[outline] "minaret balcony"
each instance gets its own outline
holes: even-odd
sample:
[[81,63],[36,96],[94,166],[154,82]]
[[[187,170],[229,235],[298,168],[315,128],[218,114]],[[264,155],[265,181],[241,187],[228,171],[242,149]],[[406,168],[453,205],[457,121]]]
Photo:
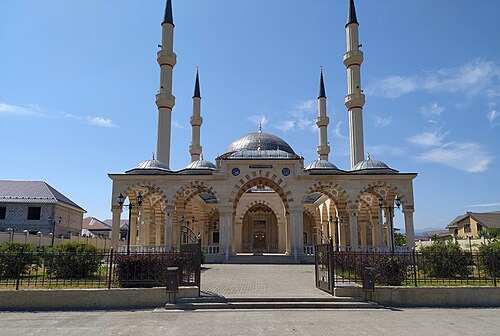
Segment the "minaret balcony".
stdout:
[[354,93],[347,95],[345,98],[345,105],[347,108],[349,110],[356,107],[361,108],[364,106],[365,102],[365,95],[362,93]]
[[354,65],[361,65],[364,59],[364,56],[362,51],[358,50],[352,50],[344,54],[343,61],[346,67],[348,67]]
[[190,119],[190,124],[193,126],[201,126],[203,122],[203,118],[200,116],[191,116]]
[[176,57],[177,57],[175,53],[170,51],[164,50],[160,50],[157,54],[157,61],[159,65],[166,64],[171,65],[172,67],[176,65]]
[[175,104],[175,98],[173,95],[166,93],[161,93],[161,92],[156,94],[156,103],[158,107],[168,107],[173,108]]
[[328,126],[329,122],[329,117],[317,117],[316,119],[316,123],[318,127],[324,127]]

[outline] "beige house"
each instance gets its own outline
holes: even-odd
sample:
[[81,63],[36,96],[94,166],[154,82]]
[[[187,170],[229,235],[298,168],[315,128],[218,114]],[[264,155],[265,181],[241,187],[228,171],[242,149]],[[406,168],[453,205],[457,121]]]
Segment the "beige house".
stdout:
[[[228,148],[213,163],[203,159],[200,132],[202,125],[200,83],[197,72],[193,100],[193,110],[190,120],[192,127],[192,138],[189,150],[191,161],[180,171],[170,170],[171,116],[176,100],[172,93],[172,75],[177,57],[173,50],[174,27],[171,1],[168,0],[162,27],[162,44],[157,58],[160,69],[160,85],[156,98],[158,109],[158,130],[157,157],[143,162],[124,173],[108,175],[114,182],[111,196],[112,224],[112,243],[117,248],[122,210],[117,198],[122,195],[132,203],[130,229],[131,247],[137,250],[162,248],[166,250],[177,249],[190,238],[199,237],[211,260],[227,260],[238,254],[253,253],[286,255],[298,261],[313,254],[313,245],[331,239],[337,247],[355,250],[374,249],[386,249],[391,240],[390,224],[395,200],[401,200],[407,238],[411,249],[414,244],[413,214],[414,210],[413,183],[416,173],[401,173],[382,162],[364,157],[364,147],[362,113],[365,97],[361,88],[361,66],[363,59],[358,37],[358,25],[353,0],[349,1],[348,20],[346,27],[347,51],[342,60],[347,69],[348,87],[345,103],[349,119],[351,153],[349,170],[340,169],[329,159],[327,100],[323,73],[320,72],[317,119],[318,135],[317,160],[304,165],[304,159],[284,140],[261,129],[232,141],[228,138]],[[140,208],[137,201],[139,196],[143,199]]]
[[491,228],[500,228],[500,210],[495,212],[480,213],[468,212],[463,215],[456,217],[447,227],[451,235],[452,235],[458,238],[479,238],[483,230]]

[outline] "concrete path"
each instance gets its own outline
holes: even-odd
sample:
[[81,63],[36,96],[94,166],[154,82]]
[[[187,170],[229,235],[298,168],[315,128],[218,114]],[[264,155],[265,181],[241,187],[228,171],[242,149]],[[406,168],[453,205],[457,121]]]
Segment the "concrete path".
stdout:
[[228,297],[329,297],[330,295],[315,288],[314,265],[249,265],[227,264],[209,264],[203,266],[207,268],[202,273],[202,291],[206,294],[216,294]]
[[379,309],[362,311],[354,310],[288,311],[284,310],[252,311],[220,311],[170,312],[163,310],[129,312],[73,312],[37,313],[0,313],[0,335],[11,336],[52,336],[56,335],[75,336],[97,335],[102,336],[130,335],[137,336],[165,336],[216,335],[220,336],[233,335],[349,335],[405,336],[423,335],[430,336],[453,335],[498,336],[500,332],[500,309],[408,309],[399,311]]

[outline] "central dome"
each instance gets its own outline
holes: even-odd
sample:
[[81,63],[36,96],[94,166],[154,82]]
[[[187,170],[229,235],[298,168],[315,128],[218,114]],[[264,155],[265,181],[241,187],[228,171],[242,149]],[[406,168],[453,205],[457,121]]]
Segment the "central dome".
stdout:
[[255,133],[250,133],[239,138],[232,143],[230,145],[227,150],[227,153],[231,153],[240,151],[253,150],[278,150],[286,152],[291,154],[295,154],[295,153],[288,143],[282,139],[274,135],[268,133],[260,132],[253,132]]

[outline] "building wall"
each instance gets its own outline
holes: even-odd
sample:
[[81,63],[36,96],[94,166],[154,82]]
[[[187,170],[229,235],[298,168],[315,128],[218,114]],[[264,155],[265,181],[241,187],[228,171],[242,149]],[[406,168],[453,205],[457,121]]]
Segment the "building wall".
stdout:
[[[41,231],[43,235],[48,235],[52,230],[50,223],[48,221],[49,216],[53,216],[54,204],[18,203],[0,203],[0,206],[6,206],[6,216],[4,220],[0,219],[0,231],[5,231],[9,228],[13,228],[15,232],[21,232],[25,230],[32,232],[36,232]],[[28,207],[41,207],[40,220],[28,220]]]
[[64,235],[65,237],[69,237],[69,235],[75,235],[81,233],[83,221],[83,212],[57,204],[55,207],[55,214],[53,218],[58,219],[61,215],[61,221],[60,226],[57,222],[56,227],[56,236]]
[[[461,238],[465,238],[469,236],[474,237],[472,238],[477,238],[480,236],[480,232],[478,230],[478,222],[471,217],[468,217],[463,220],[457,223],[457,237]],[[466,233],[466,225],[470,225],[470,231]],[[450,229],[450,233],[454,234],[454,229]]]

